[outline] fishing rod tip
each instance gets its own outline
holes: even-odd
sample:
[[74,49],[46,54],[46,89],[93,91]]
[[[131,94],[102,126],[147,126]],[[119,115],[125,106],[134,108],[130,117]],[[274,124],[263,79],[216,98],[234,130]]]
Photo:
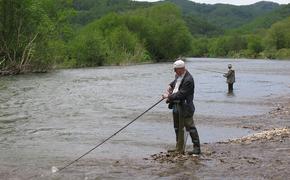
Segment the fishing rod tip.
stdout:
[[53,165],[51,169],[52,173],[55,173],[59,171],[60,170],[56,167],[54,166]]

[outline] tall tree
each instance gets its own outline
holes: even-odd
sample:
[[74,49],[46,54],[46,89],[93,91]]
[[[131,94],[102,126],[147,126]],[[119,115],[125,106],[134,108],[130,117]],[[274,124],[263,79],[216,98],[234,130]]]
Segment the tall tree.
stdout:
[[22,0],[24,1],[16,0],[0,0],[0,10],[1,14],[0,23],[0,34],[1,50],[0,54],[2,61],[1,67],[3,68],[4,66],[15,71],[12,73],[17,73],[23,69],[30,61],[32,58],[34,46],[34,43],[38,35],[37,28],[38,24],[41,19],[41,16],[36,15],[35,12],[37,8],[37,4],[31,0]]

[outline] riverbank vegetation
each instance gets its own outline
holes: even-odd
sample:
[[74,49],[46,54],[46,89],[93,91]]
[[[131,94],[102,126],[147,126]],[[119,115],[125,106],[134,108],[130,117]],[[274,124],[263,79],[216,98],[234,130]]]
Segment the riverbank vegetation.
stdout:
[[59,53],[59,47],[61,43],[65,47],[67,42],[71,38],[73,32],[68,23],[68,18],[72,16],[74,11],[69,1],[61,0],[44,0],[40,1],[32,0],[0,0],[0,34],[1,32],[0,41],[0,72],[2,75],[9,74],[18,74],[18,73],[34,71],[40,72],[44,72],[52,68],[58,58],[62,58]]
[[144,62],[158,62],[173,59],[179,56],[208,57],[260,58],[281,59],[290,59],[290,5],[280,5],[268,2],[262,2],[247,6],[218,5],[208,5],[195,3],[185,0],[170,0],[154,3],[137,2],[128,0],[40,0],[0,0],[0,75],[15,74],[26,72],[45,72],[54,68],[62,68],[128,64]]
[[254,33],[244,34],[236,32],[227,34],[217,37],[209,38],[201,37],[194,40],[192,47],[192,56],[200,57],[204,56],[209,57],[224,57],[243,58],[247,58],[278,59],[290,59],[290,23],[290,17],[286,19],[278,22],[272,25],[269,29],[265,30],[259,30]]

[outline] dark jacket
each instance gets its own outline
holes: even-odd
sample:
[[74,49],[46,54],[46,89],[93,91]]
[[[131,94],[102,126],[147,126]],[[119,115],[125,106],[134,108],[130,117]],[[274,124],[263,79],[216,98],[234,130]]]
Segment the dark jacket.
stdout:
[[[183,79],[182,79],[178,92],[169,95],[168,99],[171,104],[178,99],[181,103],[183,117],[192,117],[194,113],[195,109],[193,102],[194,94],[194,88],[195,88],[194,84],[194,80],[191,74],[187,71],[186,72]],[[170,83],[170,86],[174,89],[176,83],[177,77],[177,75],[175,79],[175,80]]]
[[235,81],[235,71],[231,69],[229,69],[228,73],[224,74],[224,77],[228,78],[227,79],[227,83],[233,84]]

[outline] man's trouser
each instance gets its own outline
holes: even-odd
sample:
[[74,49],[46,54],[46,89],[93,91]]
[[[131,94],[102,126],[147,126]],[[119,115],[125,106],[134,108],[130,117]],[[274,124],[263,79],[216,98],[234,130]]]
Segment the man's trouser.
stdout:
[[233,83],[228,83],[228,91],[231,92],[233,91]]
[[[193,117],[184,118],[183,117],[181,113],[180,115],[179,112],[180,111],[176,110],[181,108],[178,108],[173,111],[173,116],[174,126],[176,137],[177,146],[178,146],[178,134],[180,133],[179,130],[181,129],[183,132],[183,127],[179,128],[180,123],[180,119],[183,118],[184,123],[184,126],[189,133],[193,143],[194,147],[200,147],[200,145],[199,136],[193,120]],[[182,151],[181,149],[177,147],[177,150],[178,150],[183,153],[184,152],[184,148]],[[178,106],[180,105],[176,105],[176,107]],[[184,138],[184,133],[183,136]]]

